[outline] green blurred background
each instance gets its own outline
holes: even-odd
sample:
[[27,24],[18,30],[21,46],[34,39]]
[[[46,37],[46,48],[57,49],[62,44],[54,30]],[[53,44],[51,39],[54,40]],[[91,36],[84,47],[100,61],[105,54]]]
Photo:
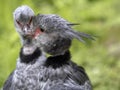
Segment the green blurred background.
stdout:
[[94,90],[120,90],[120,0],[2,0],[0,4],[0,86],[1,88],[8,75],[15,69],[16,65],[16,61],[18,57],[20,49],[20,42],[19,37],[16,31],[15,30],[13,21],[13,17],[12,13],[18,6],[23,5],[28,5],[34,10],[37,15],[37,13],[50,14],[57,14],[71,22],[77,23],[81,23],[80,24],[79,26],[75,26],[74,29],[80,31],[92,34],[93,35],[97,36],[96,40],[91,42],[89,40],[87,44],[80,43],[79,41],[75,40],[73,42],[71,48],[72,60],[86,69],[86,71],[90,78],[93,85]]

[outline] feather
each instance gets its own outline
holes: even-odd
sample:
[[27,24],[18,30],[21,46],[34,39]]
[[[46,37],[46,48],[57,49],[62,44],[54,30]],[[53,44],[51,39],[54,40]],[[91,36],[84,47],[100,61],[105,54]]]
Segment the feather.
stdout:
[[78,23],[69,23],[71,24],[66,24],[69,26],[81,25]]

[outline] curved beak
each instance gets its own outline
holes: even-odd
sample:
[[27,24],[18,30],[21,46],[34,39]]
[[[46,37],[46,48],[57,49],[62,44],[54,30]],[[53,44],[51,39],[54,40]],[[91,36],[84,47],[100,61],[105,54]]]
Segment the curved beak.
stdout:
[[26,25],[23,27],[23,31],[26,33],[29,31],[28,27]]
[[24,35],[27,36],[32,36],[33,34],[33,32],[26,24],[23,28]]

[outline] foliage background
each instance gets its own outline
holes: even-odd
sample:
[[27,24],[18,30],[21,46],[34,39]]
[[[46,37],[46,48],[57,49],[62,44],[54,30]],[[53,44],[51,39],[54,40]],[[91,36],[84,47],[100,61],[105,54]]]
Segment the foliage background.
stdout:
[[19,37],[15,30],[14,26],[12,12],[19,6],[25,4],[30,6],[34,10],[37,15],[37,13],[52,14],[58,14],[66,19],[71,22],[80,23],[80,26],[75,26],[74,29],[84,32],[92,34],[96,36],[98,36],[95,41],[89,42],[86,44],[80,43],[76,40],[73,41],[71,49],[72,56],[72,60],[78,64],[84,67],[90,78],[93,85],[94,90],[120,90],[120,0],[2,0],[0,4],[0,86],[1,88],[8,76],[16,66],[16,61],[18,57],[20,49],[20,42]]

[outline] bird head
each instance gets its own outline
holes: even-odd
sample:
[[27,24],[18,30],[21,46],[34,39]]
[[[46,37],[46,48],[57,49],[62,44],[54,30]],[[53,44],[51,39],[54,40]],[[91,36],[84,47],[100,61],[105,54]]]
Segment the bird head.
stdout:
[[33,28],[33,23],[34,11],[29,7],[25,5],[18,7],[14,12],[13,14],[14,22],[17,32],[22,36],[26,36],[27,35],[32,34],[32,33],[34,26]]
[[92,36],[84,33],[78,32],[73,30],[71,26],[76,24],[72,24],[67,21],[59,16],[55,15],[44,15],[40,14],[35,17],[35,21],[36,27],[35,32],[39,32],[39,33],[35,35],[35,39],[37,40],[38,46],[40,46],[41,50],[42,50],[47,53],[51,55],[59,55],[63,54],[70,48],[71,44],[71,43],[73,39],[74,38],[78,39],[80,41],[84,42],[83,38],[86,38],[93,39]]
[[34,28],[33,24],[34,12],[29,6],[24,5],[22,6],[21,6],[16,9],[15,10],[13,14],[14,22],[16,29],[20,36],[22,42],[23,50],[24,54],[30,54],[34,52],[37,47],[36,47],[34,43],[34,39],[32,39]]

